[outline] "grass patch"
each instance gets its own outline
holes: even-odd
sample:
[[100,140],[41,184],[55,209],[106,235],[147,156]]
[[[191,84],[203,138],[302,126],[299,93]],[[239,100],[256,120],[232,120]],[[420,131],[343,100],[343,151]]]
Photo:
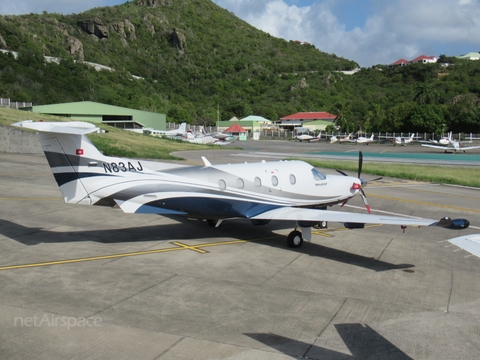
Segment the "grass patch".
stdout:
[[[470,167],[438,166],[407,164],[364,163],[363,164],[362,173],[397,178],[446,184],[450,184],[476,187],[480,187],[480,180],[478,168]],[[308,159],[301,159],[314,166],[320,168],[337,169],[347,171],[351,171],[355,173],[358,171],[358,162],[348,161],[320,161]]]
[[[214,149],[222,151],[223,147],[216,145],[211,145],[193,144],[188,142],[140,134],[113,127],[108,125],[93,123],[98,127],[109,132],[105,134],[89,134],[88,136],[96,147],[107,156],[127,157],[132,158],[150,159],[171,160],[185,160],[171,155],[170,152],[180,151]],[[75,121],[68,118],[39,114],[24,111],[6,108],[0,108],[0,125],[9,126],[14,123],[25,120],[44,121]],[[34,130],[23,129],[26,131],[32,131]]]

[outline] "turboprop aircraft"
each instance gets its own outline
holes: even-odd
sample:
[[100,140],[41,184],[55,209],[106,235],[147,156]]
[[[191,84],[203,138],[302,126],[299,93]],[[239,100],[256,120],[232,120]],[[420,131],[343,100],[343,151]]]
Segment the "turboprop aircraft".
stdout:
[[[99,152],[85,134],[99,131],[95,125],[83,122],[35,122],[27,120],[12,125],[37,130],[42,147],[66,203],[113,207],[118,206],[126,213],[145,213],[171,216],[175,215],[207,220],[210,225],[218,226],[227,218],[248,218],[255,225],[263,225],[272,220],[288,220],[296,222],[296,227],[287,237],[288,247],[300,247],[304,239],[311,240],[311,228],[324,221],[342,222],[346,228],[362,228],[367,223],[407,226],[435,226],[452,229],[465,229],[470,225],[467,219],[452,219],[445,217],[438,221],[432,220],[370,214],[370,209],[363,188],[368,183],[360,178],[363,159],[361,152],[359,158],[358,176],[349,176],[339,171],[342,175],[326,175],[307,163],[300,161],[283,161],[213,165],[203,156],[204,166],[192,166],[106,156]],[[358,193],[363,199],[369,214],[327,210],[327,206],[345,203]]]

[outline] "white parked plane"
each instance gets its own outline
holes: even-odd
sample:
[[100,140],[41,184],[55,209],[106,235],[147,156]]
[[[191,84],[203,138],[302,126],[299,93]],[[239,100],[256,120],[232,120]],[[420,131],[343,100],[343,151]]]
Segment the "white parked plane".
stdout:
[[[157,130],[152,130],[154,131],[149,130],[151,135],[158,136],[172,137],[181,136],[185,135],[187,130],[186,129],[186,122],[183,122],[178,129],[168,130],[169,131]],[[148,133],[146,132],[144,131],[144,133]]]
[[320,132],[317,136],[313,136],[308,134],[304,134],[298,135],[296,136],[296,140],[299,141],[304,142],[302,141],[311,142],[319,141],[321,139],[321,135]]
[[394,140],[394,146],[398,145],[402,145],[406,146],[408,144],[414,141],[415,133],[412,133],[410,137],[395,137]]
[[429,141],[422,140],[418,142],[424,143],[431,144],[439,145],[438,144],[446,146],[449,145],[450,142],[453,141],[452,132],[449,132],[449,136],[447,137],[443,137],[438,140],[432,139],[427,140]]
[[355,141],[355,143],[366,143],[368,145],[370,143],[375,141],[374,139],[374,135],[373,132],[370,138],[364,137],[358,137]]
[[351,142],[355,141],[351,139],[352,135],[353,134],[349,134],[349,135],[344,137],[340,137],[340,138],[335,135],[332,136],[330,140],[330,143],[334,143],[337,142],[341,143],[346,142]]
[[[480,146],[474,146],[464,147],[462,146],[460,141],[457,141],[453,139],[452,134],[450,131],[448,139],[448,143],[444,145],[422,144],[422,146],[432,148],[444,150],[445,154],[450,152],[454,153],[462,151],[465,153],[468,150],[479,149],[480,147]],[[445,141],[442,142],[443,138],[438,142],[441,144],[445,144]]]
[[325,210],[326,206],[345,203],[351,198],[360,193],[368,210],[370,210],[363,188],[368,183],[360,178],[362,157],[360,152],[358,177],[342,175],[326,175],[303,161],[284,161],[213,165],[203,157],[204,166],[192,166],[105,156],[97,150],[85,134],[98,131],[93,124],[78,122],[34,122],[27,120],[12,125],[38,131],[41,144],[66,203],[119,207],[126,213],[144,213],[205,219],[212,225],[219,226],[225,218],[248,218],[255,225],[265,224],[272,220],[295,220],[298,227],[287,236],[288,247],[300,247],[304,239],[311,240],[311,227],[325,221],[342,222],[348,228],[361,228],[367,223],[407,226],[437,226],[452,229],[466,229],[469,225],[469,220],[444,218],[438,221],[432,220]]

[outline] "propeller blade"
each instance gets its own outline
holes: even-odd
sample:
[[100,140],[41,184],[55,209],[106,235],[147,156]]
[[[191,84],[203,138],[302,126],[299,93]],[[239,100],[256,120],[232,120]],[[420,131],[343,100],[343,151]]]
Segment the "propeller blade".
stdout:
[[383,179],[383,177],[378,177],[380,178],[376,178],[368,181],[377,181]]
[[363,190],[364,189],[360,189],[360,193],[365,205],[367,210],[369,214],[371,213],[371,209],[369,205],[365,194]]
[[358,174],[358,178],[360,178],[363,164],[363,155],[361,151],[359,153],[359,157]]
[[336,171],[345,176],[348,176],[346,173],[340,170],[336,170]]

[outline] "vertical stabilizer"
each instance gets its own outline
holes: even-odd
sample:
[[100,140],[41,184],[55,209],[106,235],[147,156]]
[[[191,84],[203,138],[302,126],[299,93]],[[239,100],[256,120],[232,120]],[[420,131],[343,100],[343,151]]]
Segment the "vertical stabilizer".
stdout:
[[33,122],[29,120],[12,125],[37,130],[42,147],[51,169],[64,198],[65,202],[70,203],[91,205],[91,200],[89,194],[82,181],[82,175],[80,168],[96,162],[104,157],[92,144],[85,134],[99,130],[93,124],[78,122],[55,123],[41,122]]

